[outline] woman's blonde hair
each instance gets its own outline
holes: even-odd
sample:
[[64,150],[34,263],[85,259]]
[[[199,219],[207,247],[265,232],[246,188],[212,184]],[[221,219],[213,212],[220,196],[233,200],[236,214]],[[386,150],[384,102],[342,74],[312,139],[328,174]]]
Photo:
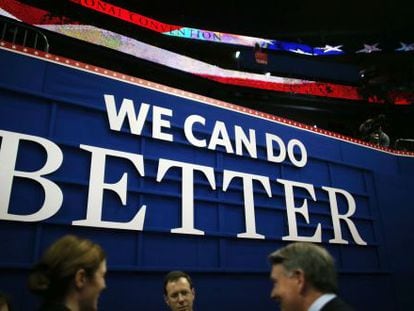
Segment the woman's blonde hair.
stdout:
[[66,293],[78,270],[84,269],[87,276],[92,276],[106,257],[104,250],[97,244],[90,240],[81,238],[74,235],[65,235],[56,241],[46,250],[41,259],[33,268],[29,276],[28,283],[29,289],[34,293],[47,299],[61,299]]

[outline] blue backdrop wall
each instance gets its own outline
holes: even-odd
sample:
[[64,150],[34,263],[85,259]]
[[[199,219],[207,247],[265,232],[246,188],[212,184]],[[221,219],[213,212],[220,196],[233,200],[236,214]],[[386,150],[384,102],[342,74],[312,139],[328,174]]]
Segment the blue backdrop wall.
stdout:
[[414,236],[411,228],[414,218],[412,199],[414,166],[413,155],[378,149],[323,130],[314,129],[279,118],[120,74],[35,51],[27,51],[3,44],[0,51],[0,289],[11,294],[16,310],[34,310],[38,302],[26,288],[26,274],[48,245],[63,234],[72,233],[93,239],[104,247],[108,254],[108,289],[101,295],[100,310],[163,310],[162,277],[171,269],[183,269],[193,276],[197,290],[196,310],[277,310],[278,306],[268,298],[270,291],[268,254],[289,241],[302,240],[321,243],[334,255],[338,267],[341,295],[359,310],[408,310],[413,278]]

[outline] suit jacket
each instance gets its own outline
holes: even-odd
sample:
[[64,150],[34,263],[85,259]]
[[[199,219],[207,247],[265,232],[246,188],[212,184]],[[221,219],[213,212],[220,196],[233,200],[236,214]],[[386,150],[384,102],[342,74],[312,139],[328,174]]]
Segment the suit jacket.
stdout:
[[355,310],[341,299],[339,297],[335,297],[335,298],[328,302],[321,310],[322,311],[353,311]]
[[46,303],[42,305],[38,311],[69,311],[71,310],[64,305],[65,304],[55,303]]

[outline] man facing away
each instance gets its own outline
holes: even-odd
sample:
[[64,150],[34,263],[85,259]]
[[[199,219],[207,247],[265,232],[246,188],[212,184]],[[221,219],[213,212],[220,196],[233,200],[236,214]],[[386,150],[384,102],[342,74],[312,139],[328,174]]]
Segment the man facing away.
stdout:
[[193,304],[195,297],[195,292],[192,281],[189,275],[182,271],[171,271],[165,276],[164,281],[164,299],[166,303],[172,311],[193,311]]
[[354,310],[336,295],[337,289],[337,278],[334,261],[333,257],[322,247],[311,243],[299,242],[295,242],[275,251],[269,255],[269,260],[272,265],[271,274],[271,279],[273,283],[273,287],[271,293],[271,298],[279,301],[280,305],[282,311],[350,311]]

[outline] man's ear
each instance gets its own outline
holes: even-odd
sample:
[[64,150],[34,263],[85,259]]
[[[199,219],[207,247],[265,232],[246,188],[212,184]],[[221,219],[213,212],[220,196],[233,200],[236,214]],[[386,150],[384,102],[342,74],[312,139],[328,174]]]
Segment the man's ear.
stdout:
[[305,288],[307,284],[305,274],[303,270],[301,269],[295,269],[293,273],[297,281],[297,283],[301,291],[303,291]]
[[84,284],[85,286],[86,280],[87,278],[86,273],[84,269],[78,269],[75,275],[75,286],[78,288],[83,288]]
[[165,295],[163,296],[164,298],[165,303],[169,306],[168,297]]
[[195,299],[195,289],[194,288],[190,289],[192,290],[192,293]]

